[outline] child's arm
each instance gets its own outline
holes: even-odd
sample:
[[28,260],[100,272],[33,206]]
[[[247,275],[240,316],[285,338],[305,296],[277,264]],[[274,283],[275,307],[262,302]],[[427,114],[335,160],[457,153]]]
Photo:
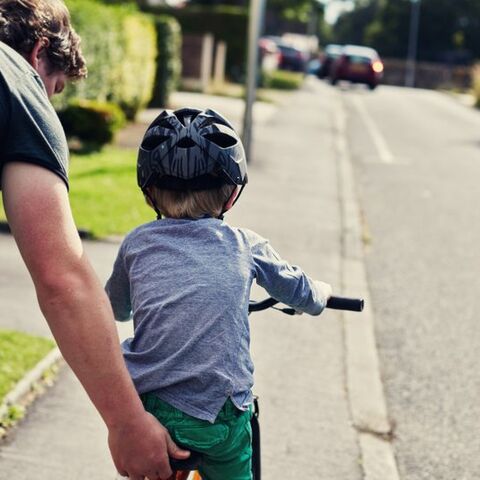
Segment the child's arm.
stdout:
[[131,312],[132,310],[130,296],[130,285],[125,265],[122,245],[120,249],[114,265],[112,274],[107,282],[105,289],[109,298],[114,314],[115,319],[118,321],[127,321],[131,319]]
[[256,235],[252,247],[252,253],[255,269],[257,283],[264,288],[273,298],[294,308],[299,311],[314,315],[319,315],[325,307],[328,300],[332,294],[332,289],[329,284],[319,281],[314,281],[304,273],[302,269],[283,260],[265,239]]

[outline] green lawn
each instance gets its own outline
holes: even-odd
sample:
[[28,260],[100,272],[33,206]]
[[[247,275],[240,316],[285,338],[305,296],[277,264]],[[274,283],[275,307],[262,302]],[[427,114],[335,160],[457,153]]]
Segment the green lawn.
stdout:
[[133,228],[155,218],[155,213],[145,203],[141,192],[136,183],[136,150],[126,150],[111,147],[107,147],[100,152],[82,156],[72,155],[70,167],[70,196],[73,213],[78,228],[88,230],[98,237],[117,234],[124,234]]
[[34,367],[55,345],[53,341],[48,339],[27,335],[22,333],[4,330],[0,330],[0,403],[4,397],[26,373]]
[[[70,165],[70,198],[74,217],[78,228],[87,230],[97,237],[104,237],[108,235],[123,235],[133,228],[148,221],[155,219],[155,213],[145,203],[141,192],[136,183],[136,150],[129,150],[110,147],[106,147],[102,151],[85,155],[72,155]],[[1,218],[6,219],[2,207],[0,211]]]

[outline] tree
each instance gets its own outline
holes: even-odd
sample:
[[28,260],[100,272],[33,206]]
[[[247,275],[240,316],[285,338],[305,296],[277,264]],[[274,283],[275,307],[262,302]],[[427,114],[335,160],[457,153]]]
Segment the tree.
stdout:
[[[307,21],[309,13],[312,7],[323,11],[322,3],[318,0],[266,0],[268,9],[276,11],[280,13],[287,18],[294,20],[298,20]],[[188,4],[209,5],[233,5],[247,7],[250,5],[250,0],[190,0]]]
[[[438,61],[463,61],[473,56],[480,56],[480,0],[421,0],[421,14],[420,21],[418,55],[419,59]],[[408,38],[410,25],[411,5],[411,0],[357,0],[354,10],[341,16],[334,28],[334,36],[336,40],[345,43],[355,43],[364,44],[374,47],[384,56],[404,58],[407,52]]]
[[379,8],[379,0],[357,2],[354,10],[341,15],[335,24],[333,32],[334,42],[342,44],[365,44],[369,43],[365,38],[365,33],[367,28],[374,20]]

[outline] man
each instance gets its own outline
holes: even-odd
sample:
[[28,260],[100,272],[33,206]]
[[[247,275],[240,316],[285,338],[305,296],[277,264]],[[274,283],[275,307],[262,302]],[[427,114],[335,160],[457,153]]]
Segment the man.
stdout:
[[68,152],[64,133],[48,98],[62,90],[69,79],[86,77],[86,67],[79,45],[80,39],[71,26],[68,11],[61,0],[0,0],[0,152],[1,188],[8,221],[20,251],[34,282],[39,303],[64,357],[76,374],[108,427],[110,450],[118,472],[133,479],[167,479],[171,474],[167,455],[181,459],[190,454],[178,448],[158,421],[144,411],[124,364],[109,302],[85,255],[73,221],[69,204],[67,168]]

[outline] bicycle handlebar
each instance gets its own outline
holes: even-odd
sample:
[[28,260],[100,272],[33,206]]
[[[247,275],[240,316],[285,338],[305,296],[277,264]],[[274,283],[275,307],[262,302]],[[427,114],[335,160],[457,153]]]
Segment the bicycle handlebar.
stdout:
[[[359,312],[363,311],[364,305],[364,301],[363,299],[332,296],[327,302],[326,308]],[[279,303],[278,301],[271,297],[270,297],[262,301],[250,301],[249,306],[249,312],[255,312],[268,309]],[[295,309],[291,308],[282,308],[281,311],[291,315],[296,314]]]
[[358,312],[362,312],[364,308],[364,299],[333,296],[327,301],[326,307],[332,309],[352,311]]

